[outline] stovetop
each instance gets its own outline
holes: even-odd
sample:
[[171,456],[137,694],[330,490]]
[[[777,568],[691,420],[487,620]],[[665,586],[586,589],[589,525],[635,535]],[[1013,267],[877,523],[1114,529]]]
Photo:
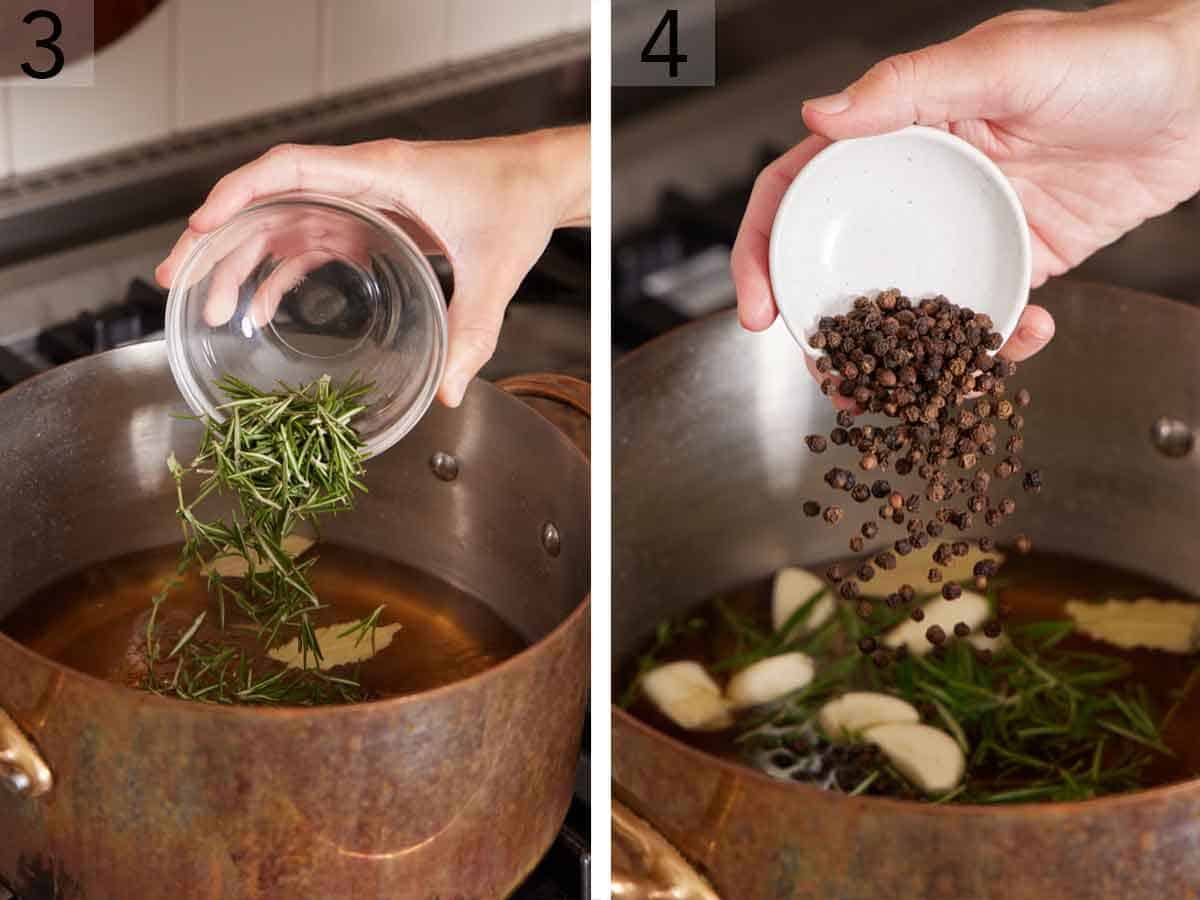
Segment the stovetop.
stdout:
[[[554,237],[539,261],[523,281],[507,314],[496,353],[480,375],[492,380],[520,373],[551,371],[585,378],[589,377],[590,233],[583,231],[560,231]],[[162,339],[167,294],[152,283],[147,275],[130,279],[120,296],[87,295],[54,304],[78,311],[43,327],[34,334],[6,334],[6,319],[20,319],[18,304],[40,303],[45,299],[34,292],[23,297],[0,297],[0,391],[44,370],[99,352],[146,340]],[[453,278],[448,266],[434,263],[447,298],[453,294]]]

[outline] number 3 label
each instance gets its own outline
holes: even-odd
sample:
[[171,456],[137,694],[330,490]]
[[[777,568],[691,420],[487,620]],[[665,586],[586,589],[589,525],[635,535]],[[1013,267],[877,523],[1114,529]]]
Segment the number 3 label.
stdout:
[[40,80],[50,79],[59,74],[64,68],[66,61],[63,51],[56,42],[62,35],[62,22],[58,15],[51,10],[37,9],[28,13],[22,21],[27,24],[33,24],[42,18],[50,23],[50,34],[35,41],[36,46],[50,51],[53,60],[48,69],[35,69],[28,61],[21,64],[21,70],[29,77]]

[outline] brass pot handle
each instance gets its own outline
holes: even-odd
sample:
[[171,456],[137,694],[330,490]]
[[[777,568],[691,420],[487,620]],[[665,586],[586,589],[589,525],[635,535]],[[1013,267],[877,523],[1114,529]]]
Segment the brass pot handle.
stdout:
[[566,434],[589,457],[590,423],[590,385],[586,382],[567,375],[547,373],[535,373],[509,377],[496,382],[496,386],[514,396],[521,398],[539,413]]
[[718,895],[673,846],[650,825],[615,799],[612,805],[613,868],[611,886],[611,896],[620,900],[721,900]]
[[7,713],[0,707],[0,783],[21,798],[35,798],[45,794],[54,786],[52,773],[31,742]]

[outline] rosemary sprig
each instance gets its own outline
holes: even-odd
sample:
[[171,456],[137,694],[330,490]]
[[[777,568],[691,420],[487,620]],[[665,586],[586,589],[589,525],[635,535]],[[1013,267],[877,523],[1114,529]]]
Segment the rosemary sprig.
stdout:
[[[296,633],[302,657],[302,669],[257,677],[242,651],[195,640],[207,613],[202,613],[176,641],[166,660],[178,658],[174,676],[165,683],[155,671],[163,659],[157,632],[158,611],[177,579],[153,598],[146,636],[147,688],[187,698],[223,702],[308,704],[344,701],[363,692],[355,680],[335,678],[315,670],[323,659],[310,616],[322,607],[307,575],[316,558],[293,559],[284,546],[301,522],[315,528],[320,517],[352,508],[355,491],[364,491],[364,444],[352,425],[372,387],[356,377],[336,388],[328,375],[302,386],[281,385],[268,393],[227,375],[216,384],[228,400],[221,407],[225,421],[205,420],[200,450],[186,467],[170,456],[167,465],[176,482],[177,512],[184,538],[177,574],[208,565],[207,587],[216,602],[220,631],[226,630],[227,603],[232,603],[252,624],[257,640],[265,650],[285,634]],[[213,494],[231,494],[237,509],[229,521],[203,519],[197,507]],[[245,578],[226,579],[211,564],[216,558],[239,556],[248,566]],[[361,640],[374,634],[382,607],[354,626]],[[191,498],[186,496],[185,483],[198,476],[202,479]]]

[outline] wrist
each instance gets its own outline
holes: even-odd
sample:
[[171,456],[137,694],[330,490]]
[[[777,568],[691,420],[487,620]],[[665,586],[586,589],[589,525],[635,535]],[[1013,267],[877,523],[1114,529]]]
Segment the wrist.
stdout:
[[521,152],[527,153],[545,196],[550,198],[556,227],[583,227],[590,223],[590,128],[586,125],[534,131],[521,137]]

